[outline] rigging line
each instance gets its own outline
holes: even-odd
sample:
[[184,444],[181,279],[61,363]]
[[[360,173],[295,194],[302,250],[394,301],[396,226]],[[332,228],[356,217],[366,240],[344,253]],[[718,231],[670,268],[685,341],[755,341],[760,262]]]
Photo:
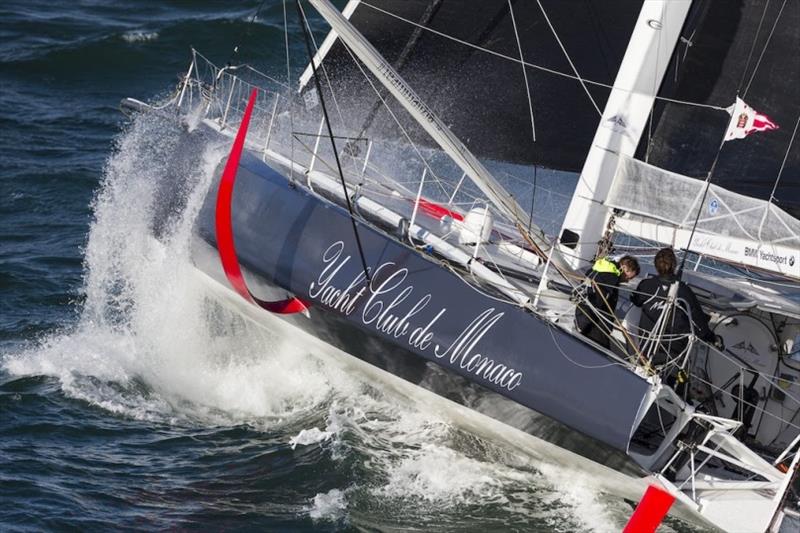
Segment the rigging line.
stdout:
[[673,82],[677,85],[682,64],[686,61],[687,56],[690,49],[694,44],[693,40],[696,34],[699,23],[700,14],[704,12],[707,5],[707,1],[702,3],[698,0],[696,9],[691,9],[685,21],[684,26],[687,31],[691,28],[691,32],[688,37],[684,37],[681,32],[679,38],[680,42],[684,44],[684,49],[682,57],[679,55],[678,44],[676,44],[676,59],[674,63],[674,69]]
[[[556,348],[564,358],[574,365],[584,369],[590,370],[606,368],[614,366],[622,366],[628,368],[628,365],[622,362],[615,362],[613,361],[608,363],[596,365],[587,365],[579,362],[569,357],[561,347],[561,346],[556,339],[552,329],[557,326],[553,326],[548,323],[548,331],[549,331],[554,344]],[[604,353],[603,355],[609,355]]]
[[[444,0],[435,0],[428,5],[419,20],[419,24],[413,31],[400,54],[391,66],[398,72],[404,67],[413,50],[416,46],[422,34],[423,27],[432,21],[434,17],[438,12]],[[376,102],[367,114],[362,124],[360,135],[364,135],[364,133],[371,125],[381,107],[380,103]],[[380,89],[384,94],[388,93],[388,89]]]
[[323,96],[312,49],[310,37],[304,13],[300,4],[300,0],[296,0],[298,14],[305,37],[306,46],[314,77],[316,89],[317,89],[320,103],[329,135],[336,163],[344,193],[347,208],[350,215],[350,219],[361,261],[365,277],[368,284],[371,283],[371,278],[367,264],[355,219],[352,207],[334,138],[325,103]]
[[[518,30],[512,4],[512,0],[508,0],[508,7],[511,20],[520,57],[520,62],[524,79],[529,110],[532,132],[532,140],[535,147],[536,137],[535,122],[532,101],[526,67],[524,63],[524,57]],[[529,215],[528,228],[528,232],[531,232],[533,221],[533,214],[535,203],[537,172],[537,166],[534,165],[533,183],[532,192],[531,207]]]
[[787,160],[797,133],[798,127],[800,124],[800,114],[797,120],[791,137],[785,154],[768,201],[759,228],[758,233],[759,241],[761,238],[761,234],[763,226],[770,211],[770,208],[775,197],[775,193],[779,183]]
[[577,70],[559,37],[544,9],[540,0],[536,0],[545,19],[561,49],[574,72],[577,78],[587,95],[592,104],[595,108],[600,116],[602,117],[602,113],[583,80]]
[[[298,2],[298,6],[303,14],[303,18],[307,27],[314,50],[316,53],[315,57],[320,57],[320,62],[319,66],[321,69],[332,98],[333,102],[342,125],[346,128],[349,129],[337,100],[334,89],[327,72],[327,69],[322,59],[323,57],[318,47],[315,39],[307,22],[307,19],[301,5]],[[355,174],[357,174],[357,165],[354,157],[348,157]],[[321,91],[321,87],[317,90]]]
[[533,142],[536,143],[536,135],[534,115],[530,90],[526,68],[524,64],[524,58],[517,26],[512,5],[512,0],[508,0],[508,6],[512,24],[520,56],[520,62],[524,79],[528,104],[529,108],[532,131]]
[[[678,280],[681,280],[687,256],[688,256],[695,231],[711,184],[711,178],[718,162],[721,151],[726,141],[724,132],[722,138],[706,179],[703,195],[698,206],[697,213],[681,262],[677,275]],[[724,131],[727,132],[734,119],[732,114]]]
[[529,214],[528,229],[529,234],[532,228],[533,220],[533,214],[535,206],[535,202],[537,183],[538,166],[533,164],[533,176],[532,193],[531,206]]
[[[371,4],[366,0],[361,0],[361,4],[386,15],[411,25],[415,26],[439,36],[463,45],[515,63],[520,63],[519,59],[495,51],[469,42],[428,27],[422,26],[408,19]],[[655,99],[672,103],[712,109],[720,111],[726,111],[727,107],[688,101],[665,97],[656,95]],[[577,81],[582,79],[574,75],[539,65],[534,64],[526,61],[521,63],[525,66],[555,75],[575,80]],[[633,94],[637,91],[631,89],[616,87],[610,84],[599,82],[585,78],[581,81],[586,84],[616,90]]]
[[[653,126],[655,105],[651,105],[650,108],[647,121],[648,129],[647,144],[645,152],[645,162],[649,164],[649,158],[652,150],[653,132]],[[664,32],[659,31],[656,46],[655,68],[653,71],[653,79],[652,94],[655,95],[658,93],[658,77],[659,67],[658,65],[660,56],[662,36]],[[665,21],[666,19],[665,13],[666,7],[666,3],[663,3],[659,20]],[[665,69],[666,71],[668,68],[668,64]]]
[[750,49],[742,74],[740,81],[737,88],[737,93],[740,92],[749,68],[750,63],[756,46],[765,17],[768,8],[771,0],[766,0],[759,23],[752,43]]
[[[262,0],[257,9],[251,18],[246,30],[242,37],[241,41],[248,39],[251,33],[251,26],[255,21],[263,6],[266,0]],[[230,66],[232,61],[239,51],[240,45],[235,44],[232,52],[227,62],[226,61],[226,66]]]
[[[251,71],[285,89],[289,89],[290,87],[289,85],[285,84],[274,78],[247,64],[243,65],[243,67]],[[254,84],[249,84],[252,85]]]
[[785,154],[780,168],[772,191],[770,197],[770,203],[774,198],[774,196],[787,160],[790,152],[798,130],[798,126],[800,126],[800,114],[794,128],[793,133],[788,146]]
[[[283,11],[285,48],[287,76],[287,100],[289,108],[289,113],[290,131],[294,131],[293,113],[294,103],[294,97],[291,91],[292,84],[291,79],[290,57],[289,40],[288,20],[286,6],[286,0],[283,0],[282,5]],[[294,159],[294,136],[290,136],[290,149],[292,161]],[[294,182],[294,165],[289,165],[290,175],[290,182]]]
[[351,58],[371,87],[391,117],[400,129],[401,132],[407,140],[425,167],[429,171],[445,194],[447,193],[441,183],[442,180],[438,177],[430,165],[399,120],[395,114],[388,105],[384,97],[364,70],[361,64],[355,56],[349,46],[342,41],[340,41]]
[[784,0],[784,1],[777,15],[774,23],[769,34],[760,54],[755,66],[752,74],[744,91],[743,96],[746,96],[753,81],[760,65],[764,55],[770,43],[772,37],[788,0]]

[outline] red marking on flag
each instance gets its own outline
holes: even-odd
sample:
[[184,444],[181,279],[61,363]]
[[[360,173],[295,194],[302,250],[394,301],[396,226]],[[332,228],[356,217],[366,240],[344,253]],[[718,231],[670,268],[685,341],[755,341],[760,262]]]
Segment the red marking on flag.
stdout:
[[459,213],[446,208],[439,204],[427,200],[421,197],[418,204],[420,209],[433,217],[441,219],[445,216],[449,216],[458,221],[463,221],[464,217]]
[[755,131],[766,131],[778,129],[779,127],[765,115],[758,113],[756,113],[754,117],[752,128],[747,131],[747,135]]
[[624,529],[622,533],[653,533],[665,517],[675,499],[673,495],[655,486],[651,485],[647,489],[642,499],[639,503]]
[[295,297],[279,301],[268,302],[256,298],[248,289],[240,268],[235,248],[232,225],[232,199],[236,176],[252,112],[257,96],[257,90],[253,89],[221,178],[217,196],[216,211],[216,232],[217,244],[224,272],[228,280],[236,292],[246,300],[266,310],[281,314],[290,314],[300,312],[307,314],[308,304]]
[[726,110],[737,120],[731,120],[726,131],[724,139],[726,141],[737,139],[742,139],[755,132],[769,131],[779,129],[779,126],[771,120],[768,116],[758,112],[747,104],[737,96],[735,103]]

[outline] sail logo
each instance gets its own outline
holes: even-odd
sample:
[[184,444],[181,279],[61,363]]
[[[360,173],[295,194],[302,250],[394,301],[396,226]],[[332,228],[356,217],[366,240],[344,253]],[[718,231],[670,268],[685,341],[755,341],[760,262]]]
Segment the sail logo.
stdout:
[[319,98],[315,89],[311,88],[311,89],[307,90],[303,96],[303,100],[305,105],[306,110],[311,110],[315,108],[319,103]]
[[747,123],[748,117],[747,113],[742,112],[739,116],[736,127],[739,128],[743,128],[745,127]]
[[626,133],[627,128],[627,124],[623,116],[619,115],[614,115],[606,120],[603,125],[608,128],[617,133]]
[[744,256],[754,258],[760,261],[773,263],[776,265],[783,265],[794,266],[795,262],[795,257],[792,255],[783,255],[770,252],[751,247],[744,247]]
[[742,341],[732,346],[733,349],[736,349],[741,351],[748,352],[754,355],[759,356],[758,352],[755,348],[750,342]]
[[716,198],[712,198],[709,203],[708,210],[709,214],[712,216],[716,215],[719,212],[720,206],[719,200]]
[[343,277],[343,268],[351,261],[351,255],[344,255],[344,241],[336,241],[322,253],[323,267],[316,279],[309,284],[308,292],[309,298],[330,309],[354,319],[388,337],[439,360],[446,361],[452,367],[509,391],[516,389],[522,383],[523,373],[479,351],[478,347],[482,340],[506,314],[492,307],[481,312],[450,341],[443,342],[436,326],[447,313],[446,306],[431,312],[433,296],[429,293],[420,294],[408,280],[409,270],[389,260],[370,270],[370,281],[362,271],[351,277]]

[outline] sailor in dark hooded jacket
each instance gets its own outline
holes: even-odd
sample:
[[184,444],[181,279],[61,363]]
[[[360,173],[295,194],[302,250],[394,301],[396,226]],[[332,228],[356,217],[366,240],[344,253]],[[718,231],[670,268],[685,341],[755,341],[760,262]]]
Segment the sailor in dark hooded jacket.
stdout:
[[[676,258],[672,248],[663,248],[656,254],[654,262],[658,274],[641,281],[631,298],[631,302],[642,309],[639,327],[639,336],[645,336],[652,331],[664,309],[670,288],[675,281],[679,282],[676,307],[664,329],[664,334],[673,338],[661,342],[653,357],[653,364],[662,365],[669,360],[682,354],[688,345],[688,334],[693,331],[696,337],[712,343],[720,342],[709,328],[709,317],[703,310],[696,296],[689,286],[679,280],[675,274]],[[674,336],[682,336],[676,340]]]
[[618,287],[621,282],[626,282],[637,276],[640,270],[638,262],[633,256],[624,256],[616,262],[606,258],[598,259],[587,273],[587,279],[583,285],[585,289],[576,308],[575,320],[578,331],[606,348],[610,347],[610,337],[615,319],[613,312],[616,308],[618,297]]

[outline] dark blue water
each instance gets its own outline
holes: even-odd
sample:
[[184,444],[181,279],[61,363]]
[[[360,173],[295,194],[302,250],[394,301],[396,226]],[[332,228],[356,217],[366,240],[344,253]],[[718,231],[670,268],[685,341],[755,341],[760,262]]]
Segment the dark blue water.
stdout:
[[[282,4],[266,1],[254,20],[260,1],[82,1],[6,0],[0,4],[0,356],[0,530],[194,529],[209,530],[483,530],[618,531],[631,510],[625,501],[601,494],[592,480],[561,466],[547,464],[461,431],[429,410],[409,405],[401,397],[327,364],[314,350],[272,331],[262,330],[212,303],[191,278],[186,248],[192,209],[203,189],[187,192],[189,209],[177,219],[164,242],[150,238],[153,192],[157,187],[159,157],[167,155],[174,137],[169,125],[128,121],[117,109],[121,98],[155,99],[168,93],[189,64],[191,45],[221,65],[230,59],[234,45],[241,45],[236,61],[246,61],[277,77],[285,77]],[[293,62],[301,66],[303,47],[296,23],[290,23]]]

